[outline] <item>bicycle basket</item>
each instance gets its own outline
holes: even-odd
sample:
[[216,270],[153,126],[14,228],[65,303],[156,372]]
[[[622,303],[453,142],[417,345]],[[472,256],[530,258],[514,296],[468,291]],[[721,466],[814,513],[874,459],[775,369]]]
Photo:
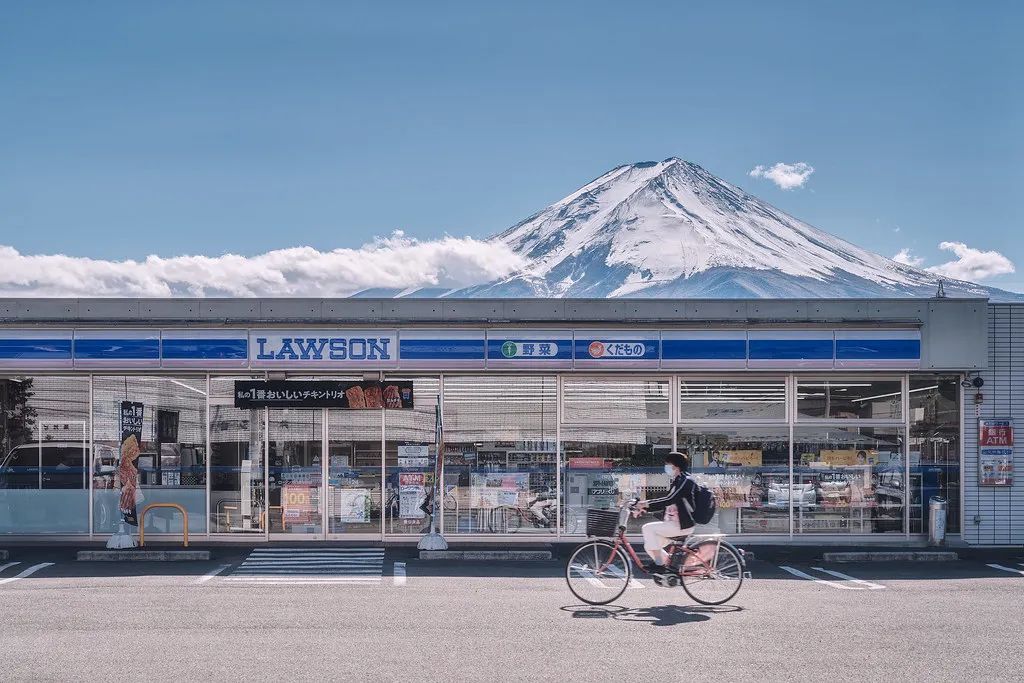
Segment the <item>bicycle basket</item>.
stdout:
[[605,537],[609,537],[613,536],[617,533],[619,521],[619,510],[597,509],[588,509],[586,519],[586,533],[588,536]]

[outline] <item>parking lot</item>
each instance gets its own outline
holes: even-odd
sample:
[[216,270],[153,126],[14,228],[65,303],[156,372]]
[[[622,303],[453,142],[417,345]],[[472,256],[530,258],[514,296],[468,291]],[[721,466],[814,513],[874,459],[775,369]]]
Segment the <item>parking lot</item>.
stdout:
[[1019,606],[1024,598],[1024,558],[1012,555],[936,563],[825,564],[807,557],[758,557],[750,565],[751,576],[733,602],[721,607],[694,606],[680,589],[663,589],[642,576],[613,606],[580,605],[567,590],[560,561],[513,563],[421,562],[410,550],[366,548],[243,548],[218,550],[210,563],[75,563],[73,555],[36,551],[14,554],[0,566],[0,648],[5,654],[5,679],[138,678],[169,679],[338,678],[508,680],[593,680],[674,675],[697,666],[702,678],[819,680],[824,676],[839,680],[892,677],[915,680],[1017,679]]

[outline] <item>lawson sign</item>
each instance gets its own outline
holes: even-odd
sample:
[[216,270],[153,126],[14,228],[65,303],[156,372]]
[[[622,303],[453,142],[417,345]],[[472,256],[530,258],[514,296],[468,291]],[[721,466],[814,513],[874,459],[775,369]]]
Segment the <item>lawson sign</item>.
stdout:
[[279,330],[252,330],[249,334],[249,356],[252,367],[277,367],[288,366],[315,367],[319,366],[339,368],[343,367],[386,366],[397,364],[398,354],[397,333],[393,330],[303,330],[299,332],[283,332]]

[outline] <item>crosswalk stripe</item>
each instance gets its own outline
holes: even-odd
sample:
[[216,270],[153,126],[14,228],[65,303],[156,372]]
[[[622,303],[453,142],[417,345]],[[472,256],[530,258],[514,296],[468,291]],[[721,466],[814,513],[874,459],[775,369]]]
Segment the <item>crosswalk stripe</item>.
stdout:
[[801,578],[825,585],[835,588],[847,590],[864,590],[862,587],[845,585],[832,581],[817,578],[811,575],[789,566],[780,565],[780,568],[789,573]]
[[843,573],[836,571],[819,567],[812,567],[816,570],[833,576],[842,579],[864,586],[870,590],[886,589],[884,585],[878,584],[864,580],[858,579]]
[[0,584],[5,584],[14,582],[27,577],[42,569],[53,565],[55,563],[48,562],[37,564],[24,570],[16,576],[4,579],[0,579]]
[[[1007,567],[999,564],[987,564],[988,567],[1000,570],[1011,573],[1015,573],[1024,576],[1024,571],[1016,569],[1011,567]],[[1024,566],[1024,564],[1021,565]]]
[[237,584],[242,583],[265,585],[291,584],[295,585],[380,583],[383,575],[384,550],[371,548],[339,548],[335,549],[315,548],[256,548],[223,580]]
[[395,586],[403,586],[407,584],[406,566],[406,562],[395,562],[393,566],[393,582]]

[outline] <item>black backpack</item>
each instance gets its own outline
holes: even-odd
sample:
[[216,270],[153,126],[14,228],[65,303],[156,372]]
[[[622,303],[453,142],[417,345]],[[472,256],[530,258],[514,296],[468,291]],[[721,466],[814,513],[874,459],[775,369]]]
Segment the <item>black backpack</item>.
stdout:
[[692,500],[688,501],[684,500],[684,503],[694,522],[698,524],[706,524],[710,522],[716,513],[717,505],[714,495],[711,489],[699,483],[694,478],[687,476],[693,484]]

